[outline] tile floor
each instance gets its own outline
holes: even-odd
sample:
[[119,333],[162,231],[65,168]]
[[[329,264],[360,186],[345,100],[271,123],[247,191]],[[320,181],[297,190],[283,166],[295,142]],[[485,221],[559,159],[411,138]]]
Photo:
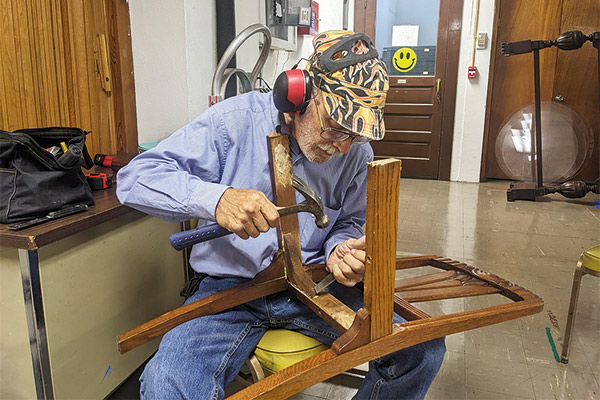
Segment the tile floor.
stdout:
[[[401,184],[398,250],[426,254],[436,254],[465,262],[525,287],[544,299],[545,309],[536,315],[449,336],[445,361],[427,395],[429,399],[600,399],[600,279],[589,275],[583,278],[569,364],[565,365],[556,361],[547,334],[548,327],[559,355],[561,351],[575,263],[582,251],[600,242],[600,209],[595,207],[594,201],[600,201],[600,195],[589,194],[582,199],[568,199],[558,195],[546,196],[535,202],[506,202],[507,182],[465,183],[402,179]],[[352,376],[341,375],[309,388],[291,398],[298,400],[321,399],[350,399],[360,384],[360,379]],[[464,311],[474,306],[480,307],[492,301],[487,296],[473,299],[456,299],[434,304],[416,304],[430,314]],[[128,398],[125,394],[117,392],[112,398]],[[237,390],[233,384],[228,393]],[[136,383],[128,383],[134,390]]]

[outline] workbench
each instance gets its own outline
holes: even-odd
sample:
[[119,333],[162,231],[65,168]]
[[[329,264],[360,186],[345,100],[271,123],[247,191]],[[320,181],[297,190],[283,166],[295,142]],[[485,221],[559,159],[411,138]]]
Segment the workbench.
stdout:
[[105,398],[154,353],[159,343],[149,343],[125,355],[119,354],[115,338],[122,332],[181,305],[183,300],[178,294],[185,282],[182,255],[171,248],[168,235],[179,230],[179,225],[148,216],[119,204],[113,188],[94,192],[95,205],[83,212],[19,231],[9,231],[6,225],[0,225],[0,398],[22,399],[43,398],[48,399]]

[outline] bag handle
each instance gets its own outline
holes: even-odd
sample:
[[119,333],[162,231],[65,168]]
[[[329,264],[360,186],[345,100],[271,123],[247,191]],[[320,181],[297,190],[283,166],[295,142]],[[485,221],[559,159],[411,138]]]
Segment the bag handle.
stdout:
[[88,170],[92,168],[94,164],[93,160],[89,154],[86,146],[84,142],[82,152],[82,158],[80,158],[80,162],[83,167]]

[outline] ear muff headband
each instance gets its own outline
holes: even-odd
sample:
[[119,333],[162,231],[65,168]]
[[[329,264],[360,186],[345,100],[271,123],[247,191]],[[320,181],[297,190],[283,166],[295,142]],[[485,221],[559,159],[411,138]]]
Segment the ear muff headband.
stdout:
[[[356,33],[341,38],[338,42],[327,48],[319,58],[318,67],[322,72],[327,73],[334,72],[373,58],[378,57],[378,53],[370,38],[365,33]],[[352,49],[361,40],[367,47],[367,53],[355,54]],[[341,52],[345,55],[338,59],[336,55]]]
[[280,111],[286,113],[298,112],[303,113],[306,108],[307,104],[311,97],[312,87],[312,80],[310,75],[306,70],[292,69],[283,72],[279,75],[274,84],[273,91],[273,98],[275,106]]

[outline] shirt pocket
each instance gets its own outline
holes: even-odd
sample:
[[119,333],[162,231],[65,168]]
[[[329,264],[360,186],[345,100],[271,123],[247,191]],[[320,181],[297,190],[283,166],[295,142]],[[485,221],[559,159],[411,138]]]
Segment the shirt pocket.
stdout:
[[300,221],[302,227],[300,237],[303,253],[305,253],[303,258],[312,259],[321,253],[325,239],[335,224],[341,212],[341,207],[336,209],[324,206],[324,212],[329,218],[329,225],[323,229],[318,228],[315,223],[315,219],[314,215],[307,213],[301,213],[302,217]]

